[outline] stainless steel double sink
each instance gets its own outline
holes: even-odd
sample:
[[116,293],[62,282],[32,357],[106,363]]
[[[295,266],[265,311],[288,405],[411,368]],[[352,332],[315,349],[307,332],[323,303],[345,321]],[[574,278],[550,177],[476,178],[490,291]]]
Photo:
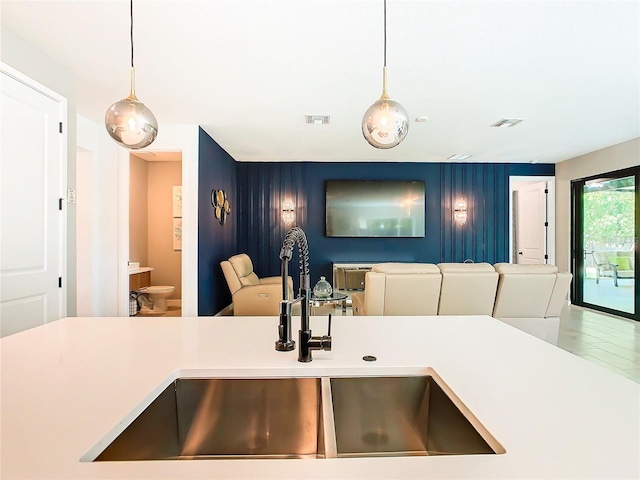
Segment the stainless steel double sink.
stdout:
[[380,456],[492,454],[504,453],[504,449],[449,389],[432,375],[384,376],[291,378],[177,378],[96,457],[94,461],[289,458],[322,458]]

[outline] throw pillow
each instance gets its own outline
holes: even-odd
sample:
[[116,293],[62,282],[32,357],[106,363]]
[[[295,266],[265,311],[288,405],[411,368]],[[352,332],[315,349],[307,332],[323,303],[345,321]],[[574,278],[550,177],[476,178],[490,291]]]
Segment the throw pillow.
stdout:
[[629,257],[609,257],[609,263],[617,265],[619,271],[620,270],[631,270],[630,266]]

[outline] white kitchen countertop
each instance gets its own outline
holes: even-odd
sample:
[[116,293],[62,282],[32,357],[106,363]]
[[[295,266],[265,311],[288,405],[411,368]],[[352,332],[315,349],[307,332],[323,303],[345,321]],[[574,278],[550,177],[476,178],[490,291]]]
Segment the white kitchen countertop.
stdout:
[[[51,479],[103,479],[378,478],[435,478],[534,479],[640,478],[640,385],[628,380],[489,317],[348,317],[333,317],[333,352],[313,352],[314,360],[307,364],[297,363],[297,352],[276,352],[277,317],[126,318],[68,318],[1,339],[1,479],[28,478]],[[507,451],[500,455],[310,459],[81,462],[81,458],[122,421],[134,418],[147,402],[174,379],[183,376],[301,376],[415,374],[423,372],[431,366]],[[311,324],[315,335],[326,334],[326,318],[314,317]],[[363,362],[363,355],[376,355],[377,362]],[[297,341],[298,322],[294,319],[294,337]]]

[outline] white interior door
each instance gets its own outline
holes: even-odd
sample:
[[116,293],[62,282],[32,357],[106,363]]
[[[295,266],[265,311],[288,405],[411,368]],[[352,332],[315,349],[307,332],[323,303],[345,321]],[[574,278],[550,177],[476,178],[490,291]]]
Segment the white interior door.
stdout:
[[7,72],[4,66],[1,73],[0,166],[1,187],[0,222],[1,251],[0,256],[0,336],[8,335],[61,318],[65,313],[62,280],[65,259],[62,205],[64,173],[63,136],[59,131],[65,107],[57,100],[30,86]]
[[545,255],[547,254],[547,229],[548,225],[547,214],[547,182],[535,182],[519,186],[516,192],[516,230],[515,240],[516,252],[516,264],[542,264],[546,263]]

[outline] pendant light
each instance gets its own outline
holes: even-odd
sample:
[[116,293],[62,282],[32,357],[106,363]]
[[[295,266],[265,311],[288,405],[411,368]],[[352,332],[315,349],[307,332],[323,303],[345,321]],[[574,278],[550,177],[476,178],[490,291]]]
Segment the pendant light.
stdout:
[[131,149],[140,149],[149,145],[156,139],[158,128],[157,120],[153,114],[135,95],[135,79],[133,33],[133,0],[130,0],[130,33],[131,55],[131,88],[129,96],[115,103],[109,107],[105,115],[105,126],[109,134],[118,144]]
[[409,119],[406,110],[398,103],[390,99],[387,93],[386,86],[386,53],[387,49],[386,42],[386,0],[384,0],[384,55],[383,78],[383,90],[380,99],[368,108],[363,117],[362,124],[362,131],[364,136],[368,143],[377,148],[384,149],[392,148],[398,145],[407,136],[409,125]]

